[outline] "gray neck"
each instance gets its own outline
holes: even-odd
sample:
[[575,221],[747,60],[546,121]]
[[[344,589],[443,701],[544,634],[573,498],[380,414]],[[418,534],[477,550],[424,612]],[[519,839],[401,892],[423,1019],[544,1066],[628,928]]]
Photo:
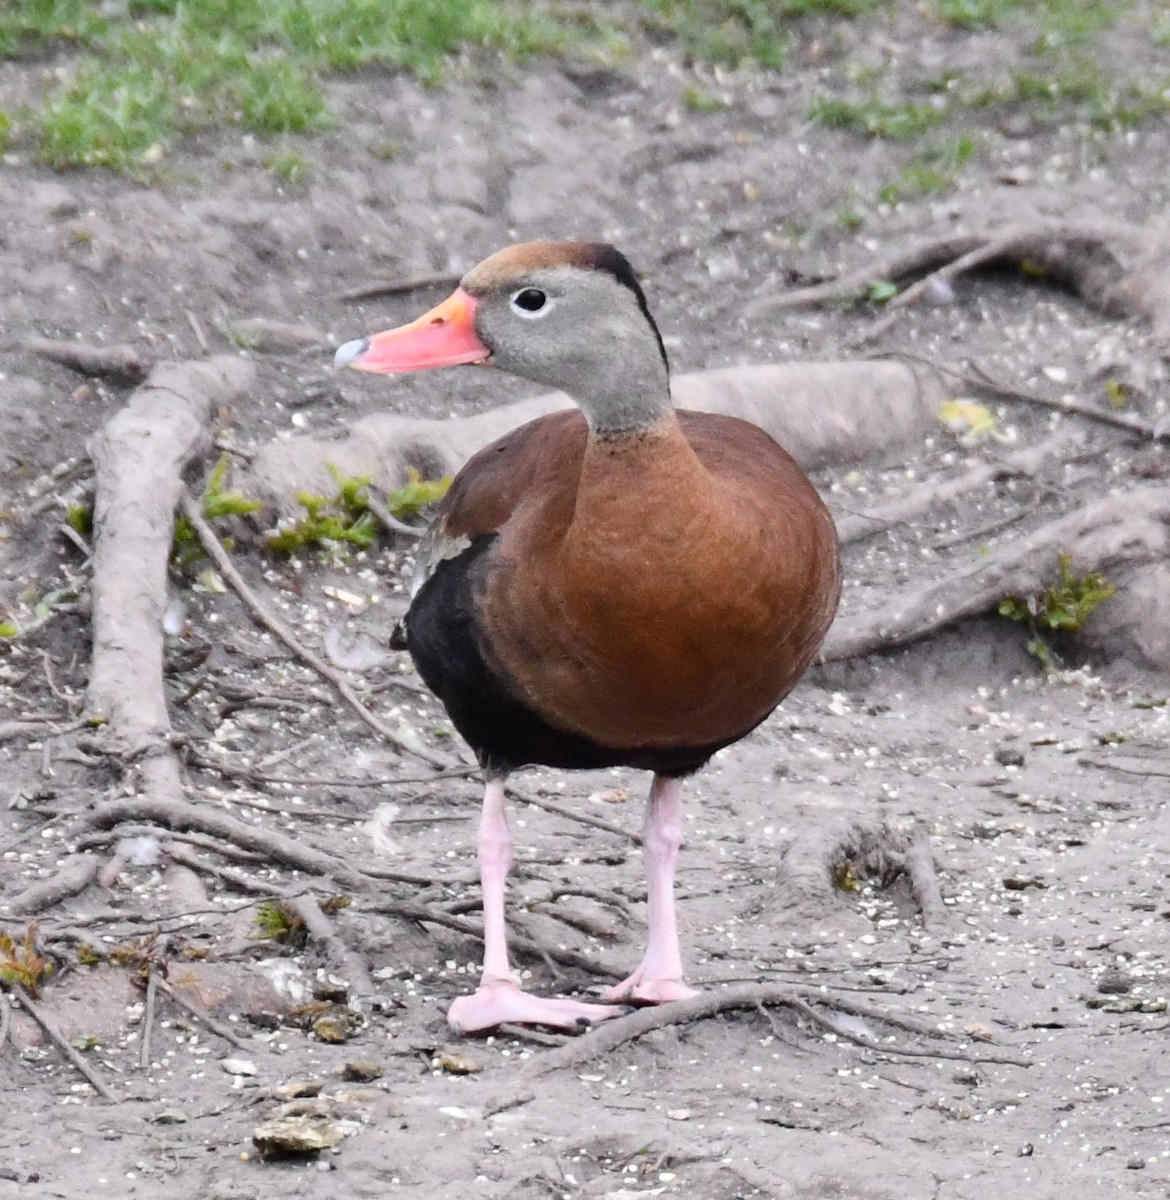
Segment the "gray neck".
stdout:
[[668,373],[656,342],[648,342],[635,353],[633,346],[628,345],[608,356],[599,367],[566,389],[582,411],[593,434],[600,437],[622,436],[658,424],[673,412]]

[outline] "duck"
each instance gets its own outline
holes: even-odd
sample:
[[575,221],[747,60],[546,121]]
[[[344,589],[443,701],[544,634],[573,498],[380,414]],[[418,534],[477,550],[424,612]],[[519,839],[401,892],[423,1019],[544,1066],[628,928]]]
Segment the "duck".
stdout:
[[[478,840],[484,930],[482,972],[475,992],[454,999],[446,1018],[456,1032],[481,1033],[508,1023],[578,1031],[642,1006],[676,1002],[695,995],[684,973],[673,884],[683,837],[682,784],[720,750],[741,740],[769,716],[810,666],[836,612],[841,584],[838,540],[831,516],[806,474],[783,448],[759,427],[734,417],[674,409],[666,347],[629,259],[609,243],[536,241],[506,246],[469,270],[449,298],[409,324],[348,342],[336,352],[336,364],[372,374],[395,374],[462,365],[489,366],[566,393],[576,404],[518,427],[474,455],[454,478],[419,546],[409,606],[399,630],[400,641],[474,753],[485,781]],[[520,988],[507,947],[505,895],[513,851],[504,787],[513,770],[534,765],[570,770],[629,766],[652,773],[642,832],[648,926],[645,953],[635,971],[594,999],[536,995]]]

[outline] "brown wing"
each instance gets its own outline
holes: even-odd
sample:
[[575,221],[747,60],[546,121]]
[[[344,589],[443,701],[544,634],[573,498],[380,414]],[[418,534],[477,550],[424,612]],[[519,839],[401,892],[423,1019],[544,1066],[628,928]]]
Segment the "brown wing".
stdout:
[[457,475],[435,517],[447,538],[470,538],[497,531],[507,522],[520,502],[527,497],[555,487],[559,489],[578,474],[586,442],[586,422],[579,410],[574,409],[543,416],[514,430],[477,452]]
[[546,415],[513,430],[474,454],[457,474],[416,551],[411,594],[416,595],[442,561],[458,556],[478,537],[497,532],[505,526],[523,500],[577,478],[586,441],[586,424],[578,409]]

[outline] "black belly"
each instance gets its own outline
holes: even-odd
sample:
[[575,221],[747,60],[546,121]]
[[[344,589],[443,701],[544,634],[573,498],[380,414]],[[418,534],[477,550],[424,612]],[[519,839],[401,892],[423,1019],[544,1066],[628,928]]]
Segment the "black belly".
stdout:
[[475,624],[473,601],[477,568],[495,540],[495,535],[478,539],[458,557],[441,562],[413,600],[404,622],[407,644],[424,682],[442,701],[452,721],[489,775],[500,776],[529,763],[574,770],[627,765],[669,776],[685,776],[701,768],[715,752],[744,735],[707,745],[665,748],[603,745],[579,734],[556,727],[511,693],[506,682],[490,669],[481,650]]

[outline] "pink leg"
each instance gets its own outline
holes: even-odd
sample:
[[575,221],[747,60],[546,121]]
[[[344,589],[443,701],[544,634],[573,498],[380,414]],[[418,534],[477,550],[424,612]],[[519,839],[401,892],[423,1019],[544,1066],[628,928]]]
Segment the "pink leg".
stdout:
[[512,973],[507,946],[505,911],[505,884],[512,861],[512,839],[505,812],[504,779],[489,779],[486,784],[479,838],[479,848],[484,920],[484,962],[480,986],[474,994],[457,998],[447,1012],[448,1023],[459,1032],[479,1032],[504,1023],[537,1024],[566,1029],[578,1029],[626,1012],[624,1007],[583,1003],[566,999],[547,999],[528,995],[519,988]]
[[647,879],[648,935],[647,948],[642,962],[632,975],[603,994],[604,1000],[654,1004],[685,998],[698,994],[684,983],[674,901],[674,875],[682,836],[681,779],[654,775],[643,830],[643,852]]

